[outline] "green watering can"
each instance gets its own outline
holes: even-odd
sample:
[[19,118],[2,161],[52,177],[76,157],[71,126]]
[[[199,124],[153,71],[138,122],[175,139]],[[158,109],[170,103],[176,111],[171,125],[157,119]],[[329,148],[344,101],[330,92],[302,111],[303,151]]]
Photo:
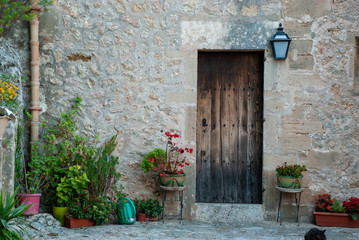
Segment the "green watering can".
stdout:
[[119,224],[132,224],[136,222],[136,209],[133,202],[129,199],[125,197],[121,197],[116,205],[116,212]]

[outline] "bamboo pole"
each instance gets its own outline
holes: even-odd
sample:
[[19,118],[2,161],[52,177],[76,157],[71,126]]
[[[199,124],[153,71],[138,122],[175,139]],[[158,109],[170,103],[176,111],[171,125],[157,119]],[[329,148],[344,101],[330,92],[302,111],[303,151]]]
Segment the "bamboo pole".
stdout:
[[40,86],[40,82],[39,75],[40,77],[39,68],[40,64],[39,59],[39,38],[38,40],[39,24],[38,15],[41,9],[38,5],[38,0],[31,0],[32,9],[31,7],[31,13],[36,14],[30,22],[30,39],[31,61],[31,81],[30,85],[31,89],[31,93],[30,112],[32,116],[31,122],[30,143],[33,143],[39,140],[39,112],[43,109],[40,107],[39,92]]

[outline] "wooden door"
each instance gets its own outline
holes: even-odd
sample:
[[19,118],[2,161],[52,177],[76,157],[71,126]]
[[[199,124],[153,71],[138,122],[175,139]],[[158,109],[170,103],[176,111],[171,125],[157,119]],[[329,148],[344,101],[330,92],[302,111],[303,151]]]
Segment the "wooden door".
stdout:
[[197,133],[196,178],[196,201],[211,203],[262,203],[262,150],[263,116],[263,72],[264,52],[199,52],[198,54]]

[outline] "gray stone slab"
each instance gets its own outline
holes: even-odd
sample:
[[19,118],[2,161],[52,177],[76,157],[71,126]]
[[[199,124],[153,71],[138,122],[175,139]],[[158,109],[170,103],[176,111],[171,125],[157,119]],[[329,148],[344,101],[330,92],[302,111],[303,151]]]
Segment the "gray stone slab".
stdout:
[[[172,221],[147,222],[141,223],[137,222],[132,225],[104,225],[86,228],[68,229],[55,224],[51,226],[44,226],[40,231],[28,230],[32,240],[48,239],[65,240],[77,239],[95,240],[136,239],[224,239],[235,239],[240,240],[244,239],[277,240],[303,240],[306,232],[310,229],[315,227],[323,230],[323,228],[310,224],[301,224],[297,227],[296,223],[283,222],[282,226],[275,222],[264,221],[250,222],[243,222],[239,224],[211,223],[205,223],[197,221],[191,221],[185,220],[181,226],[178,221]],[[335,239],[348,240],[357,239],[358,229],[330,227],[326,227],[326,233],[327,239]],[[31,217],[31,221],[38,221],[35,219],[49,219],[52,215],[42,214],[38,217]]]

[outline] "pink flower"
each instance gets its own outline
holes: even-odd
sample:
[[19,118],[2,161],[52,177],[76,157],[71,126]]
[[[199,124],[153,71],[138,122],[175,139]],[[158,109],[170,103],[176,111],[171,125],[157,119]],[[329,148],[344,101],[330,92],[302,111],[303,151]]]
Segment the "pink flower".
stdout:
[[165,174],[161,173],[160,172],[160,176],[163,176]]
[[157,171],[158,169],[159,168],[154,168],[154,171]]

